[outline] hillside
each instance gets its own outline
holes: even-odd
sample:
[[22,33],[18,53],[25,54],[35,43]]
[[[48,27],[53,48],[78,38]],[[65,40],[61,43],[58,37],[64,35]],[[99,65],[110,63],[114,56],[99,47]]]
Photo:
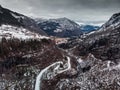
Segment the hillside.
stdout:
[[39,28],[34,20],[31,18],[18,13],[10,10],[2,7],[1,5],[0,8],[0,25],[4,24],[9,25],[20,27],[26,28],[27,29],[33,32],[36,32],[42,35],[46,35],[46,33]]

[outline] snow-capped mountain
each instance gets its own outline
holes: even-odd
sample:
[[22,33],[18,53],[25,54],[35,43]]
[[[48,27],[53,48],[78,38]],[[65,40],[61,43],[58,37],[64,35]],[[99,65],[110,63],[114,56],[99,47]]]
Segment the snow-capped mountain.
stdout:
[[110,18],[108,22],[106,22],[103,26],[109,27],[110,26],[116,26],[114,27],[119,26],[120,26],[120,13],[117,13],[115,14]]
[[117,13],[113,15],[106,23],[101,26],[103,27],[99,30],[103,30],[106,29],[107,30],[112,28],[113,29],[120,27],[120,13]]
[[64,37],[68,37],[79,36],[83,34],[84,33],[88,33],[99,29],[99,26],[90,25],[84,24],[79,24],[81,25],[78,24],[74,21],[67,18],[50,19],[41,19],[37,18],[39,19],[35,19],[39,27],[43,30],[49,35],[53,36],[62,37],[62,38]]
[[42,35],[46,35],[46,33],[39,28],[34,20],[31,18],[18,13],[12,11],[8,9],[4,8],[1,6],[0,7],[0,25],[4,24],[20,27],[22,27],[34,32],[36,32]]
[[67,18],[59,18],[57,19],[47,19],[49,20],[45,19],[36,19],[36,21],[40,28],[44,30],[48,35],[60,37],[69,37],[78,36],[82,34],[81,29],[80,31],[80,26],[78,24],[71,20]]

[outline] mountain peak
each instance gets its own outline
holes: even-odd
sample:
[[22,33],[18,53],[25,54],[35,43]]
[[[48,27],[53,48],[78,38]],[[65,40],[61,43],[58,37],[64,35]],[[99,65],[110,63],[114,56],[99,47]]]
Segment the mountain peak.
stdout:
[[117,17],[120,16],[120,12],[113,14],[112,18],[113,17]]
[[49,35],[60,37],[69,37],[81,35],[82,32],[80,30],[80,26],[78,24],[71,20],[65,17],[61,18],[53,19],[49,19],[43,20],[45,19],[41,20],[43,19],[37,19],[36,21],[38,24],[41,29],[42,27],[42,31],[43,30]]
[[109,21],[112,20],[118,19],[119,18],[120,20],[120,12],[118,13],[116,13],[112,15]]
[[61,17],[63,18],[59,18],[57,19],[66,20],[70,20],[70,19],[66,17]]
[[105,28],[109,28],[108,29],[112,27],[112,28],[116,28],[120,26],[120,12],[118,13],[113,14],[109,20],[101,27]]

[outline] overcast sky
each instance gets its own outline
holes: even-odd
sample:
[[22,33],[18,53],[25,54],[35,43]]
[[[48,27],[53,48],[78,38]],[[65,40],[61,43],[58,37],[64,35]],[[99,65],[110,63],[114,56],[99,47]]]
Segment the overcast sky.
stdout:
[[77,22],[94,23],[102,23],[109,19],[111,15],[117,12],[120,12],[120,0],[0,0],[0,4],[4,7],[8,8],[15,11],[26,15],[29,16],[43,18],[57,18],[66,17],[76,21]]

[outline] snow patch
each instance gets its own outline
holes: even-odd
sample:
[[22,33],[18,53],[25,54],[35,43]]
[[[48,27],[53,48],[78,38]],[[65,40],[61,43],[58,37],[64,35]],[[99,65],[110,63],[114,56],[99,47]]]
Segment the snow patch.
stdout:
[[48,37],[39,35],[39,34],[32,32],[22,27],[18,27],[9,25],[1,25],[0,28],[0,39],[4,38],[8,39],[12,38],[16,38],[24,40],[27,39],[41,39],[45,38],[48,39]]
[[13,13],[10,14],[17,19],[21,19],[20,18],[24,19],[26,17],[20,16],[18,16]]
[[60,29],[56,29],[58,30],[54,30],[54,32],[58,33],[63,31]]
[[108,61],[107,64],[108,69],[110,66],[111,61]]
[[77,61],[80,63],[84,62],[83,61],[80,57]]

